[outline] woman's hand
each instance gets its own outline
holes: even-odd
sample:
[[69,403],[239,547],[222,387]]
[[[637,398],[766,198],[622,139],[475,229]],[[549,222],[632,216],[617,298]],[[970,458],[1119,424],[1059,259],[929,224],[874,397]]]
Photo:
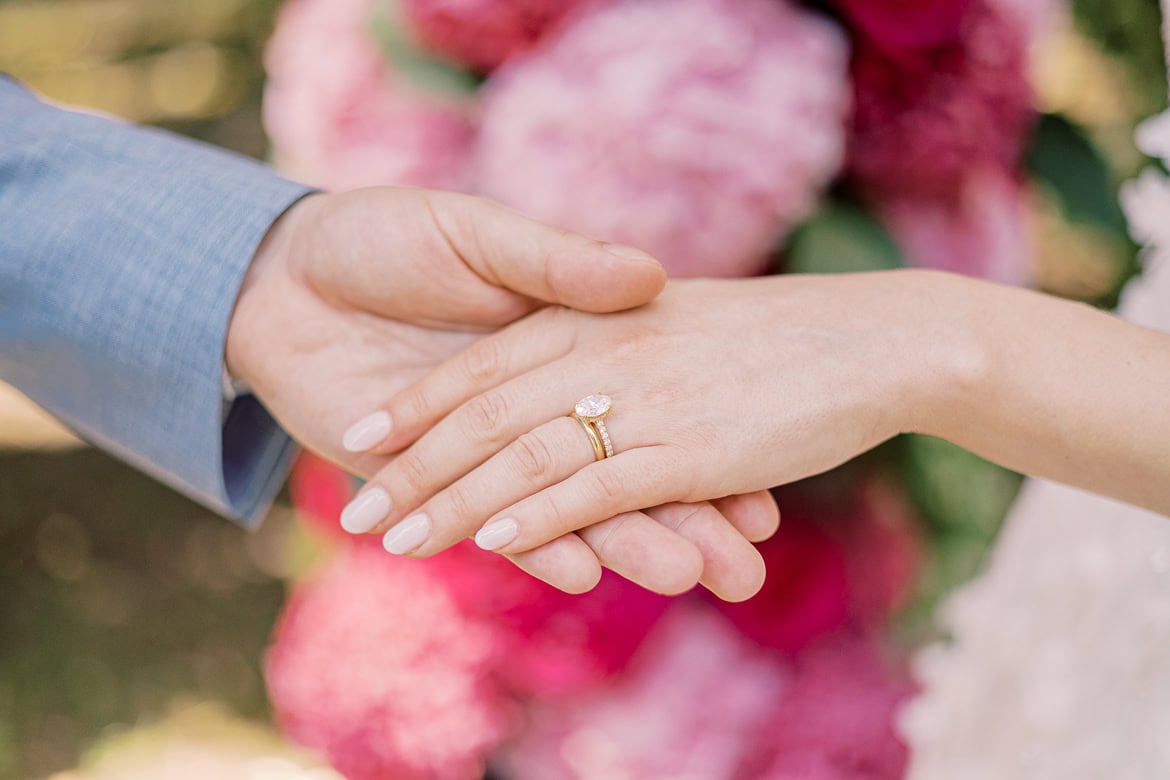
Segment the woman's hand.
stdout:
[[[479,343],[392,398],[383,410],[393,422],[392,432],[372,449],[376,452],[404,451],[367,486],[393,497],[394,510],[372,530],[386,532],[385,545],[393,552],[427,557],[474,533],[480,546],[510,555],[536,549],[565,534],[644,507],[738,495],[823,472],[905,429],[933,369],[962,352],[954,347],[926,354],[940,339],[924,339],[920,324],[938,302],[924,272],[902,271],[844,277],[791,277],[738,281],[674,281],[656,301],[630,312],[600,316],[559,308],[542,311]],[[597,391],[613,398],[613,411],[605,420],[617,454],[597,462],[581,423],[567,416],[578,399]]]
[[[228,334],[227,362],[234,376],[246,383],[291,434],[357,474],[367,475],[385,470],[391,459],[360,444],[380,442],[380,417],[342,436],[357,419],[482,336],[550,302],[601,313],[648,302],[663,288],[666,273],[655,260],[636,250],[604,244],[535,222],[486,200],[454,194],[385,187],[304,198],[278,221],[262,244],[244,283]],[[663,590],[684,590],[705,576],[732,597],[747,597],[763,580],[763,563],[743,535],[755,540],[771,534],[778,521],[774,502],[765,494],[691,509],[675,505],[627,515],[580,538],[572,535],[517,561],[532,573],[567,590],[586,590],[598,580],[602,563],[643,584]],[[631,552],[642,547],[651,552],[636,558]],[[365,492],[366,510],[376,509]]]

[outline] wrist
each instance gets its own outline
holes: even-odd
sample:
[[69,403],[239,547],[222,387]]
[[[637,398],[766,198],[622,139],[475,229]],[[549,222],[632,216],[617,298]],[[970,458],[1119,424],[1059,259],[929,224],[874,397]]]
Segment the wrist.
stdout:
[[279,279],[288,277],[292,250],[297,242],[295,238],[306,218],[309,203],[317,199],[317,195],[309,195],[295,203],[275,220],[255,250],[252,261],[242,281],[228,329],[225,347],[225,369],[234,382],[253,389],[261,385],[256,368],[263,351],[260,347],[265,338],[265,323],[272,311],[272,306],[280,304],[267,291],[279,284]]
[[905,272],[914,303],[911,326],[916,334],[916,348],[904,352],[899,359],[910,363],[905,374],[910,377],[901,416],[901,432],[923,434],[951,440],[956,424],[973,412],[973,401],[986,391],[993,373],[993,350],[989,347],[993,341],[987,331],[992,318],[988,316],[992,302],[986,298],[998,288],[988,283],[953,274],[935,271],[914,270]]

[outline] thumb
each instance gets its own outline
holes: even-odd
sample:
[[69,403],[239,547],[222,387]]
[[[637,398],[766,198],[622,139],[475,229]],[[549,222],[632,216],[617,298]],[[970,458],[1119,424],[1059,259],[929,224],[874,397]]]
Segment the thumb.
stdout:
[[450,207],[432,209],[438,221],[450,220],[450,224],[440,224],[455,250],[474,271],[491,284],[531,298],[584,311],[600,313],[619,311],[648,303],[662,291],[666,283],[666,272],[659,262],[647,254],[635,248],[602,243],[573,232],[551,227],[491,201],[476,197],[443,193]]

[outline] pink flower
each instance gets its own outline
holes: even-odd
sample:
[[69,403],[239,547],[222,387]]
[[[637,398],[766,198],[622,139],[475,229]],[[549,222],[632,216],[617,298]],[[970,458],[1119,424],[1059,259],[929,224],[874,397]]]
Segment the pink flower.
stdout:
[[958,39],[963,20],[973,0],[833,0],[833,4],[857,31],[857,35],[878,50],[892,54],[910,49],[950,44]]
[[832,519],[824,528],[838,540],[843,552],[849,581],[851,616],[854,622],[871,629],[884,630],[889,618],[908,604],[922,570],[924,552],[922,539],[907,497],[895,482],[869,478],[855,489],[855,507],[844,516]]
[[775,756],[769,770],[757,776],[767,780],[898,780],[903,777],[908,757],[906,748],[894,730],[894,717],[900,706],[913,691],[904,674],[893,671],[881,658],[876,643],[869,638],[842,633],[815,644],[798,658],[792,684],[769,722],[765,745]]
[[594,590],[584,595],[568,595],[528,575],[501,556],[484,552],[467,542],[427,562],[465,615],[494,626],[502,649],[494,669],[504,684],[520,696],[569,694],[596,685],[623,670],[671,601],[608,572]]
[[520,780],[577,780],[581,778],[625,778],[641,780],[677,780],[681,778],[732,780],[755,748],[757,738],[791,682],[788,668],[741,638],[728,623],[701,606],[680,602],[669,612],[647,642],[628,674],[611,686],[600,687],[573,698],[557,698],[535,702],[529,709],[526,729],[500,752],[495,762],[505,776]]
[[962,21],[961,36],[946,45],[900,51],[891,55],[880,44],[862,37],[858,42],[853,68],[856,97],[856,117],[851,143],[851,173],[863,191],[878,203],[888,195],[953,196],[969,171],[988,168],[1016,172],[1023,145],[1034,119],[1031,93],[1025,74],[1025,33],[988,5],[988,0],[975,0]]
[[730,604],[715,602],[718,608],[746,636],[764,646],[788,655],[795,654],[817,638],[845,624],[850,616],[850,586],[844,550],[832,536],[801,513],[800,509],[782,502],[783,522],[780,530],[770,540],[757,545],[767,564],[767,578],[760,593],[745,602]]
[[491,70],[513,56],[530,48],[551,28],[573,11],[591,0],[403,0],[402,10],[423,43],[435,52],[477,69]]
[[464,189],[473,132],[466,107],[453,100],[420,94],[390,72],[370,29],[373,0],[291,0],[283,9],[265,58],[269,76],[264,102],[264,124],[273,142],[278,165],[289,175],[325,189],[344,189],[381,184],[397,184]]
[[968,172],[956,185],[953,193],[933,197],[922,194],[888,196],[875,204],[876,211],[890,230],[911,264],[976,276],[1007,284],[1026,285],[1033,279],[1033,255],[1024,206],[1022,185],[1015,176],[992,168]]
[[290,489],[292,502],[300,517],[311,527],[329,537],[339,540],[353,538],[339,527],[341,511],[353,495],[353,484],[350,477],[339,467],[309,452],[304,452],[297,459],[290,478]]
[[845,626],[883,629],[891,615],[906,604],[921,570],[921,540],[916,532],[910,507],[895,485],[867,478],[863,482],[851,477],[827,501],[820,493],[798,486],[777,492],[784,519],[777,535],[757,546],[766,561],[768,575],[760,594],[745,602],[730,604],[707,598],[747,636],[764,646],[794,657],[811,643]]
[[511,725],[509,708],[489,678],[496,649],[489,629],[463,617],[442,586],[421,562],[392,558],[373,546],[348,546],[319,577],[298,587],[285,607],[265,669],[272,702],[285,732],[297,742],[321,751],[349,780],[478,779],[485,758],[507,734]]
[[849,98],[846,44],[838,29],[825,19],[777,0],[636,0],[590,11],[529,54],[511,61],[490,79],[484,93],[481,136],[475,156],[479,190],[540,219],[607,240],[632,244],[653,253],[676,275],[740,276],[762,271],[769,252],[788,229],[808,215],[841,163]]

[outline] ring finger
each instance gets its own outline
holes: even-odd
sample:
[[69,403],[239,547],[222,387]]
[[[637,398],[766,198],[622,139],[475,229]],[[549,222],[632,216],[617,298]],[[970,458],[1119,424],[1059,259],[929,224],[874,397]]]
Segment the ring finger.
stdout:
[[[431,497],[417,510],[389,529],[383,537],[384,547],[391,553],[425,557],[438,552],[472,535],[495,513],[509,504],[565,479],[595,460],[592,449],[579,421],[568,417],[559,417],[520,436],[481,465]],[[498,524],[476,539],[481,546],[499,547],[510,543],[518,529]]]

